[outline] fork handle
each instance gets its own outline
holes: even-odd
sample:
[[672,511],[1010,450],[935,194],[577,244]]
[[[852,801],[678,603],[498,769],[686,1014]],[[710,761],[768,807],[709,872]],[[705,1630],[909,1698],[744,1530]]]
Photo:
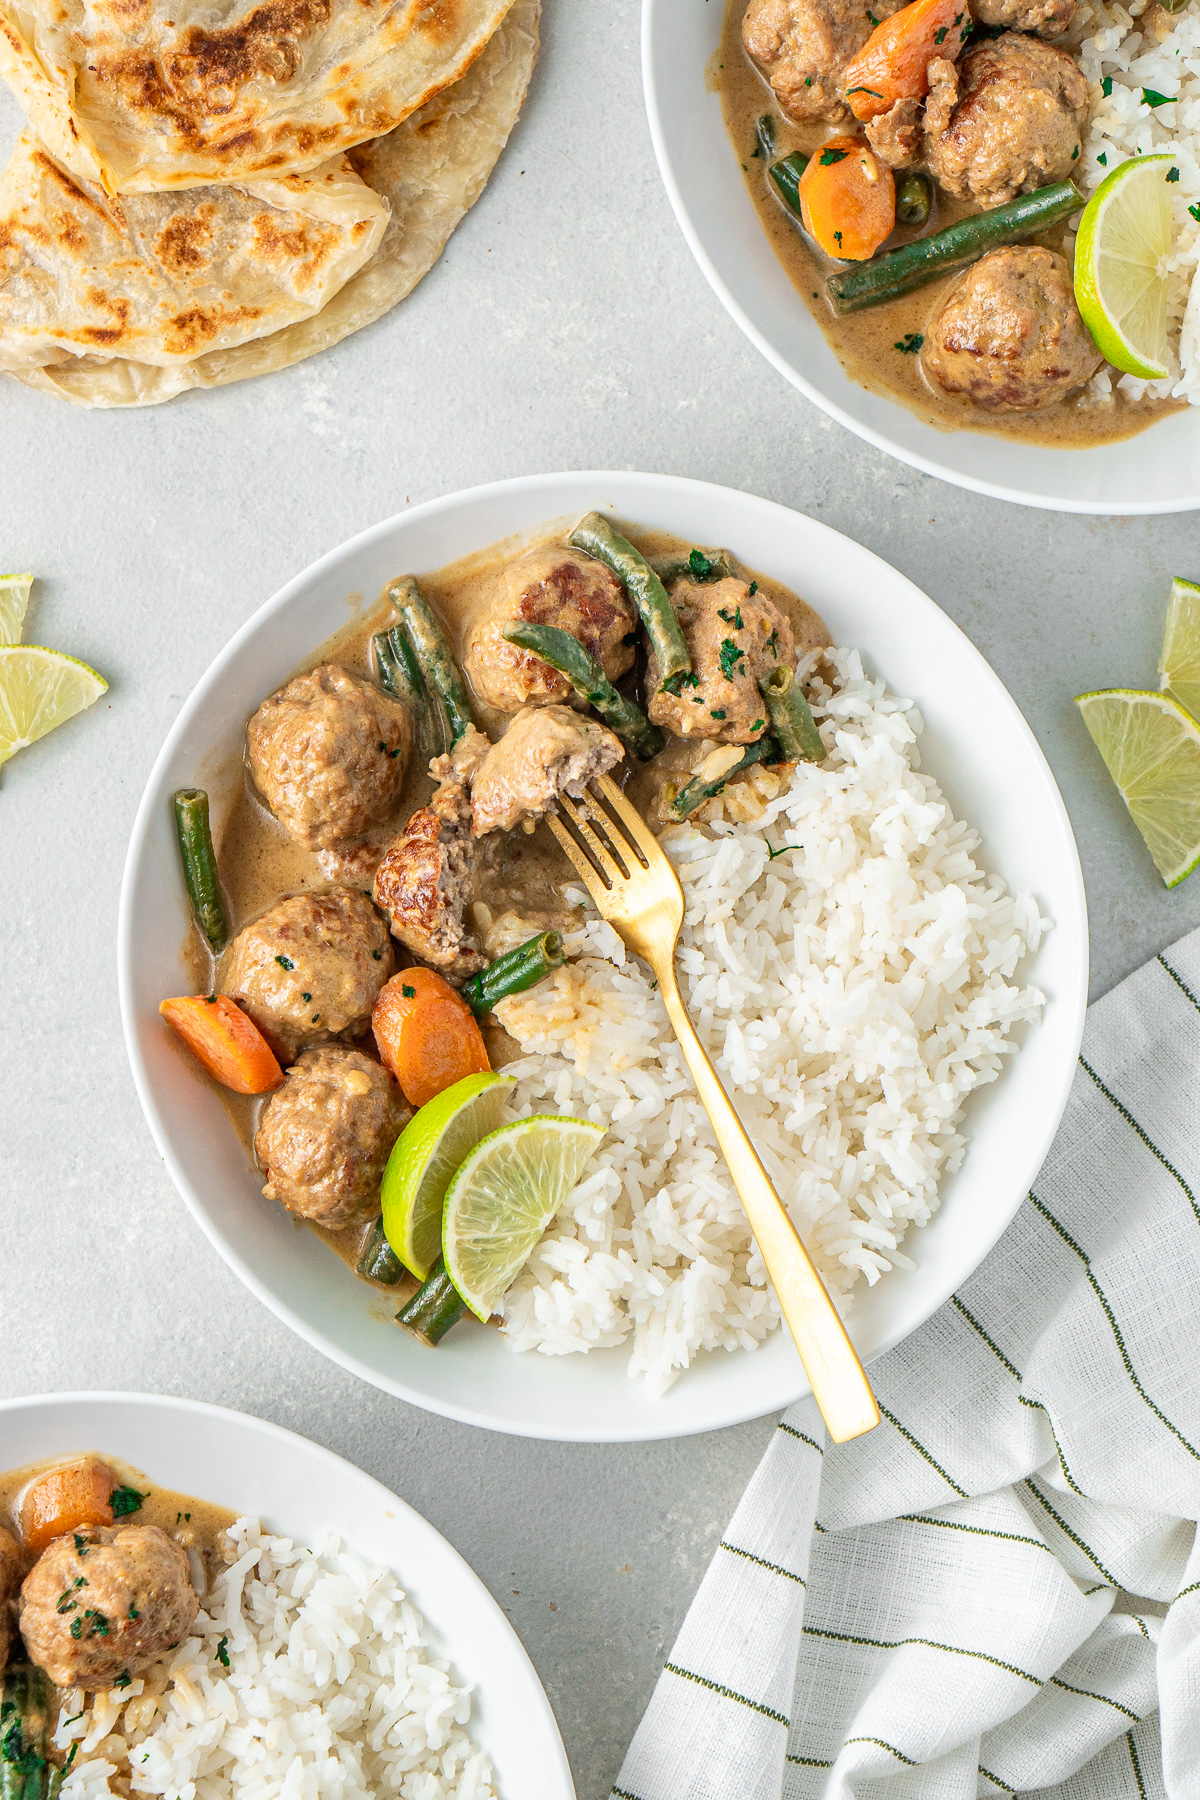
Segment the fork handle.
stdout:
[[865,1373],[819,1275],[751,1143],[704,1048],[697,1037],[678,988],[673,966],[655,970],[667,1011],[735,1185],[831,1439],[841,1443],[865,1433],[879,1423],[880,1414]]

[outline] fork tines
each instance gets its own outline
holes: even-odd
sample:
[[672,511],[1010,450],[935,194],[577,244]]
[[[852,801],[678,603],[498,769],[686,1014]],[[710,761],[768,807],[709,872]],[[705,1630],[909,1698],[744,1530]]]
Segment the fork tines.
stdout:
[[602,776],[578,798],[565,794],[559,796],[557,814],[550,812],[547,820],[558,841],[596,899],[629,881],[634,874],[651,869],[653,855],[662,855],[655,840],[614,783]]

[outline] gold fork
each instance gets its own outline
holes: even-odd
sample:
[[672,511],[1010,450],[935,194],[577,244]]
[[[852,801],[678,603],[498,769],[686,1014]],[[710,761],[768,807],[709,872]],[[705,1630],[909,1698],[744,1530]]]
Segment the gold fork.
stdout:
[[563,794],[547,822],[587,887],[601,915],[653,971],[677,1037],[735,1185],[831,1438],[840,1443],[872,1429],[881,1419],[869,1383],[830,1298],[694,1030],[679,991],[674,968],[675,947],[684,916],[683,894],[675,872],[649,828],[610,779],[601,775],[579,801]]

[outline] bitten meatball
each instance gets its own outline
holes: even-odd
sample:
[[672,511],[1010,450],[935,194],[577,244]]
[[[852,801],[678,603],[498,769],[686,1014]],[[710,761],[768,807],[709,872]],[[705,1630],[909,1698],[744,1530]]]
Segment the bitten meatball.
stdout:
[[796,122],[819,120],[839,123],[851,116],[843,96],[842,74],[846,64],[862,47],[878,22],[894,14],[906,0],[879,0],[866,5],[860,0],[750,0],[743,19],[742,38],[747,53],[767,78],[784,112]]
[[181,1641],[191,1627],[199,1608],[184,1550],[156,1526],[128,1525],[120,1527],[91,1526],[55,1540],[43,1553],[23,1583],[20,1599],[20,1627],[30,1657],[59,1688],[108,1689],[125,1670],[136,1676]]
[[625,754],[620,742],[608,728],[565,707],[550,706],[527,709],[516,716],[499,742],[492,747],[472,779],[473,836],[481,837],[493,830],[513,830],[517,824],[543,816],[562,792],[579,797],[588,781],[609,771]]
[[326,665],[298,678],[263,702],[247,727],[247,749],[253,780],[274,814],[301,846],[312,851],[330,849],[358,836],[393,812],[401,797],[412,743],[412,727],[406,707],[336,665]]
[[1077,9],[1077,0],[972,0],[971,13],[983,25],[1033,33],[1049,39],[1058,36],[1069,29]]
[[1077,310],[1070,268],[1063,257],[1040,247],[1014,246],[991,252],[959,276],[926,334],[921,360],[929,377],[947,393],[966,397],[974,406],[993,411],[1036,411],[1054,404],[1096,372],[1102,359]]
[[692,663],[692,677],[682,680],[678,696],[661,688],[657,660],[652,654],[648,669],[649,718],[677,736],[712,739],[720,743],[750,744],[763,735],[768,715],[757,683],[779,666],[795,666],[796,646],[790,621],[760,592],[752,595],[746,582],[732,577],[713,583],[677,582],[670,595],[684,633]]
[[265,1196],[279,1200],[290,1212],[334,1231],[378,1211],[380,1182],[393,1145],[411,1114],[391,1076],[380,1064],[354,1048],[336,1045],[305,1051],[268,1102],[255,1138],[255,1149],[266,1175]]
[[1070,55],[1031,36],[1011,32],[967,51],[958,64],[939,58],[930,63],[924,130],[926,166],[949,193],[991,208],[1069,175],[1078,158],[1088,109],[1087,82],[1079,66]]
[[218,988],[247,1011],[282,1062],[291,1063],[301,1048],[366,1030],[377,993],[394,971],[394,956],[387,928],[367,896],[351,889],[335,889],[325,893],[297,894],[278,902],[236,936],[227,953]]
[[633,665],[637,622],[618,579],[602,564],[570,548],[551,547],[534,550],[507,564],[498,580],[496,598],[469,632],[463,664],[475,691],[483,703],[505,713],[515,713],[527,704],[568,703],[574,692],[567,680],[546,662],[503,638],[504,627],[517,621],[555,627],[578,639],[598,660],[609,679],[614,681]]
[[473,889],[477,848],[471,838],[471,806],[467,784],[490,750],[487,738],[471,727],[451,754],[434,760],[429,771],[440,784],[429,805],[416,811],[387,850],[375,874],[374,901],[388,919],[393,935],[420,959],[436,968],[452,982],[460,982],[487,964],[465,922],[465,911]]

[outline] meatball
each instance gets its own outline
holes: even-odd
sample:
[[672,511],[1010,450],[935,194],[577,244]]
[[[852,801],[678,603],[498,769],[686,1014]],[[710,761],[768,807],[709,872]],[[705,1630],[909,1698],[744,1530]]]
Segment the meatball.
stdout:
[[925,336],[922,360],[926,373],[945,393],[966,397],[974,406],[993,411],[1035,411],[1052,405],[1095,373],[1103,359],[1082,322],[1075,300],[1070,268],[1064,258],[1041,247],[1015,246],[992,251],[958,278]]
[[305,1051],[269,1100],[255,1138],[255,1149],[266,1175],[265,1196],[280,1201],[291,1212],[333,1231],[379,1211],[379,1185],[392,1147],[411,1114],[390,1074],[377,1062],[351,1046],[333,1045]]
[[358,836],[393,812],[401,797],[412,743],[411,721],[405,706],[336,665],[326,665],[298,678],[263,702],[247,727],[247,749],[253,779],[274,814],[298,843],[308,850],[330,849]]
[[675,584],[670,594],[692,658],[692,680],[685,678],[678,696],[660,687],[656,658],[651,655],[648,676],[650,719],[677,736],[705,738],[721,743],[751,744],[763,735],[767,711],[757,684],[781,664],[794,667],[796,650],[792,626],[783,613],[760,592],[752,594],[746,582],[733,577],[703,585],[684,580]]
[[1065,52],[1032,37],[1011,32],[967,51],[958,65],[940,58],[929,64],[930,90],[926,105],[924,133],[927,167],[948,192],[990,208],[1069,175],[1079,155],[1088,106],[1087,82],[1078,64]]
[[487,964],[465,922],[465,909],[471,896],[477,850],[471,838],[471,806],[466,785],[491,748],[487,740],[472,727],[450,756],[434,759],[430,772],[440,784],[429,805],[415,812],[385,854],[375,875],[374,901],[388,919],[393,935],[420,959],[441,971],[452,982],[460,982]]
[[7,1666],[14,1630],[13,1603],[21,1586],[23,1561],[20,1547],[14,1535],[0,1527],[0,1670]]
[[20,1627],[30,1657],[59,1688],[108,1689],[123,1672],[140,1673],[184,1638],[200,1609],[184,1550],[156,1526],[127,1525],[119,1527],[90,1526],[51,1542],[25,1579],[20,1595]]
[[851,116],[843,97],[842,73],[848,61],[861,49],[877,23],[895,13],[906,0],[880,0],[869,7],[860,0],[750,0],[743,19],[742,34],[745,50],[767,78],[784,112],[796,122],[821,120],[839,123]]
[[618,738],[604,726],[560,705],[525,709],[516,716],[499,742],[491,748],[474,776],[471,789],[474,837],[496,830],[512,830],[518,823],[542,817],[562,792],[578,797],[589,780],[610,770],[625,754]]
[[637,623],[619,580],[602,564],[573,549],[550,547],[532,551],[506,565],[499,579],[496,599],[469,632],[463,665],[481,702],[502,712],[515,713],[527,704],[567,703],[574,693],[569,682],[546,662],[503,638],[504,627],[518,621],[556,627],[576,638],[597,658],[609,679],[614,681],[633,665]]
[[394,954],[386,926],[365,894],[344,888],[321,893],[302,893],[281,900],[236,936],[228,950],[218,989],[236,1001],[253,1020],[283,1063],[291,1063],[300,1049],[344,1035],[353,1036],[366,1029],[377,993],[394,971]]
[[1058,37],[1070,27],[1077,9],[1077,0],[972,0],[971,13],[981,24],[1032,33],[1048,38]]

